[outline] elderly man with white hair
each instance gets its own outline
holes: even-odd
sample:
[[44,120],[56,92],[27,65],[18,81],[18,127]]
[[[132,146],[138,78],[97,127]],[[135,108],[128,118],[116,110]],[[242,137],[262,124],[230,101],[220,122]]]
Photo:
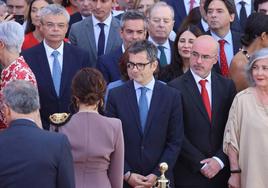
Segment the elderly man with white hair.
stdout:
[[36,80],[34,75],[22,56],[20,56],[21,48],[22,44],[24,40],[24,31],[23,27],[19,24],[13,21],[7,21],[9,22],[4,22],[0,24],[0,62],[3,67],[1,75],[0,92],[0,129],[6,128],[5,118],[1,112],[2,108],[1,96],[2,88],[8,83],[13,80],[24,80],[29,81],[36,85]]

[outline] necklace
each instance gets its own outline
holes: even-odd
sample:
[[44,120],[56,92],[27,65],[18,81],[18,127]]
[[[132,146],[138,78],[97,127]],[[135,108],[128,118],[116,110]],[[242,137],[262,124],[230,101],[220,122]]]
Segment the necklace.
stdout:
[[250,56],[248,53],[248,51],[242,48],[238,49],[245,55],[248,60],[249,60]]

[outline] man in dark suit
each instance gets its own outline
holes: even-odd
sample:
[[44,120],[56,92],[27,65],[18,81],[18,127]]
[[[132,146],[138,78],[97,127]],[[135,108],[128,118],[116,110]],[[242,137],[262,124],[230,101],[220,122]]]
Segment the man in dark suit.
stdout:
[[238,52],[241,45],[240,39],[241,37],[240,33],[237,32],[230,29],[231,22],[233,22],[235,17],[235,11],[236,13],[235,6],[233,0],[206,0],[204,7],[206,14],[207,21],[210,29],[207,34],[211,35],[214,39],[218,41],[220,46],[218,63],[215,66],[215,70],[225,76],[228,76],[228,70],[232,59],[234,55]]
[[148,15],[148,31],[149,35],[148,40],[154,44],[158,49],[158,58],[160,63],[160,67],[163,67],[171,63],[172,54],[173,50],[173,44],[174,43],[169,40],[169,36],[172,30],[174,23],[174,11],[172,7],[166,3],[164,2],[158,2],[153,5],[149,10]]
[[59,5],[53,4],[46,7],[40,12],[41,20],[41,29],[44,34],[44,41],[38,45],[23,52],[22,54],[28,64],[34,73],[35,74],[39,91],[41,106],[40,110],[42,119],[43,126],[46,130],[49,128],[49,116],[54,113],[67,112],[73,112],[73,107],[71,104],[71,91],[70,87],[72,79],[76,72],[82,68],[90,66],[90,61],[87,52],[79,48],[63,42],[64,37],[67,31],[69,16],[65,9]]
[[[125,160],[124,171],[125,187],[134,187],[139,186],[152,187],[159,173],[159,163],[163,162],[167,162],[169,166],[167,177],[173,180],[172,170],[181,147],[183,136],[183,130],[181,102],[181,97],[179,92],[154,79],[153,74],[157,68],[157,49],[150,41],[139,41],[131,45],[128,50],[129,62],[127,65],[129,74],[133,76],[133,81],[129,81],[125,84],[110,91],[107,104],[107,112],[109,116],[116,117],[121,119],[123,127],[125,147]],[[161,100],[161,105],[158,104]]]
[[115,81],[120,79],[119,61],[123,53],[130,45],[132,43],[139,40],[144,40],[146,37],[146,18],[143,14],[139,12],[134,10],[131,10],[124,13],[121,19],[121,26],[120,35],[123,41],[123,42],[122,46],[121,46],[114,51],[99,57],[97,65],[97,67],[102,73],[107,83]]
[[1,143],[0,150],[1,154],[0,159],[0,187],[5,188],[24,188],[29,187],[48,188],[75,188],[74,177],[73,161],[70,149],[70,145],[66,136],[60,134],[52,133],[42,130],[39,112],[40,105],[37,88],[31,82],[20,80],[9,82],[3,90],[3,96],[5,116],[7,120],[9,127],[0,133],[0,139]]
[[120,30],[120,25],[119,20],[113,17],[111,13],[114,0],[105,0],[107,1],[99,0],[94,0],[96,1],[91,1],[93,10],[92,11],[93,14],[85,19],[72,25],[69,35],[69,39],[71,43],[80,47],[86,50],[89,54],[90,62],[96,67],[98,57],[102,55],[107,54],[121,46],[122,42],[119,32]]
[[169,85],[177,89],[182,92],[184,129],[184,140],[181,153],[174,169],[175,182],[176,188],[226,188],[229,175],[229,169],[228,158],[223,152],[222,143],[225,126],[231,104],[236,93],[234,83],[230,80],[212,71],[213,65],[217,63],[218,44],[210,35],[204,35],[195,39],[190,58],[190,70],[180,77],[170,82]]

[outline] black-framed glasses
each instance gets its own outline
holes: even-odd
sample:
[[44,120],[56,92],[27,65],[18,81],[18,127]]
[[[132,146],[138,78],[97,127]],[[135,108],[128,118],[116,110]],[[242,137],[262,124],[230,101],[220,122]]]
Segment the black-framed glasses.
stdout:
[[147,63],[138,63],[128,62],[127,64],[127,68],[132,69],[134,69],[135,66],[138,70],[144,70],[146,65],[150,64],[151,62],[150,61]]
[[206,62],[210,60],[211,60],[211,59],[216,57],[216,55],[212,56],[208,55],[200,55],[198,52],[192,51],[191,54],[193,58],[198,59],[199,59],[200,56],[202,61],[206,61]]

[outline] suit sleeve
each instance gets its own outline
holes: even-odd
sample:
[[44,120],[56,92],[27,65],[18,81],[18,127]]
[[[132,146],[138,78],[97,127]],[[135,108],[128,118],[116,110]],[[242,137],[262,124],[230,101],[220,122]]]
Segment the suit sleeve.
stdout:
[[119,128],[115,130],[117,132],[114,150],[110,158],[110,165],[108,171],[108,176],[110,180],[112,188],[113,187],[123,187],[123,178],[124,160],[124,142],[122,129],[122,125],[120,119],[118,122]]
[[[182,105],[181,94],[177,91],[174,90],[176,94],[173,97],[174,100],[172,102],[171,113],[168,124],[168,128],[166,146],[164,150],[160,160],[159,163],[163,162],[167,162],[169,169],[173,169],[175,165],[176,161],[181,149],[183,140],[184,133],[183,118]],[[158,176],[160,175],[159,169],[158,165],[157,165],[152,173]]]
[[57,181],[57,188],[75,188],[74,171],[73,164],[73,160],[71,152],[71,148],[68,140],[66,136],[64,135],[62,135],[61,143],[60,155],[58,168]]
[[[111,117],[119,118],[116,112],[116,110],[115,99],[113,95],[113,91],[110,91],[109,93],[107,102],[105,112],[106,116]],[[124,161],[124,174],[129,171],[133,171],[132,170],[129,165],[127,161],[125,159]]]
[[76,32],[74,26],[75,25],[72,25],[70,30],[68,38],[71,43],[72,44],[77,46],[77,39],[75,33]]

